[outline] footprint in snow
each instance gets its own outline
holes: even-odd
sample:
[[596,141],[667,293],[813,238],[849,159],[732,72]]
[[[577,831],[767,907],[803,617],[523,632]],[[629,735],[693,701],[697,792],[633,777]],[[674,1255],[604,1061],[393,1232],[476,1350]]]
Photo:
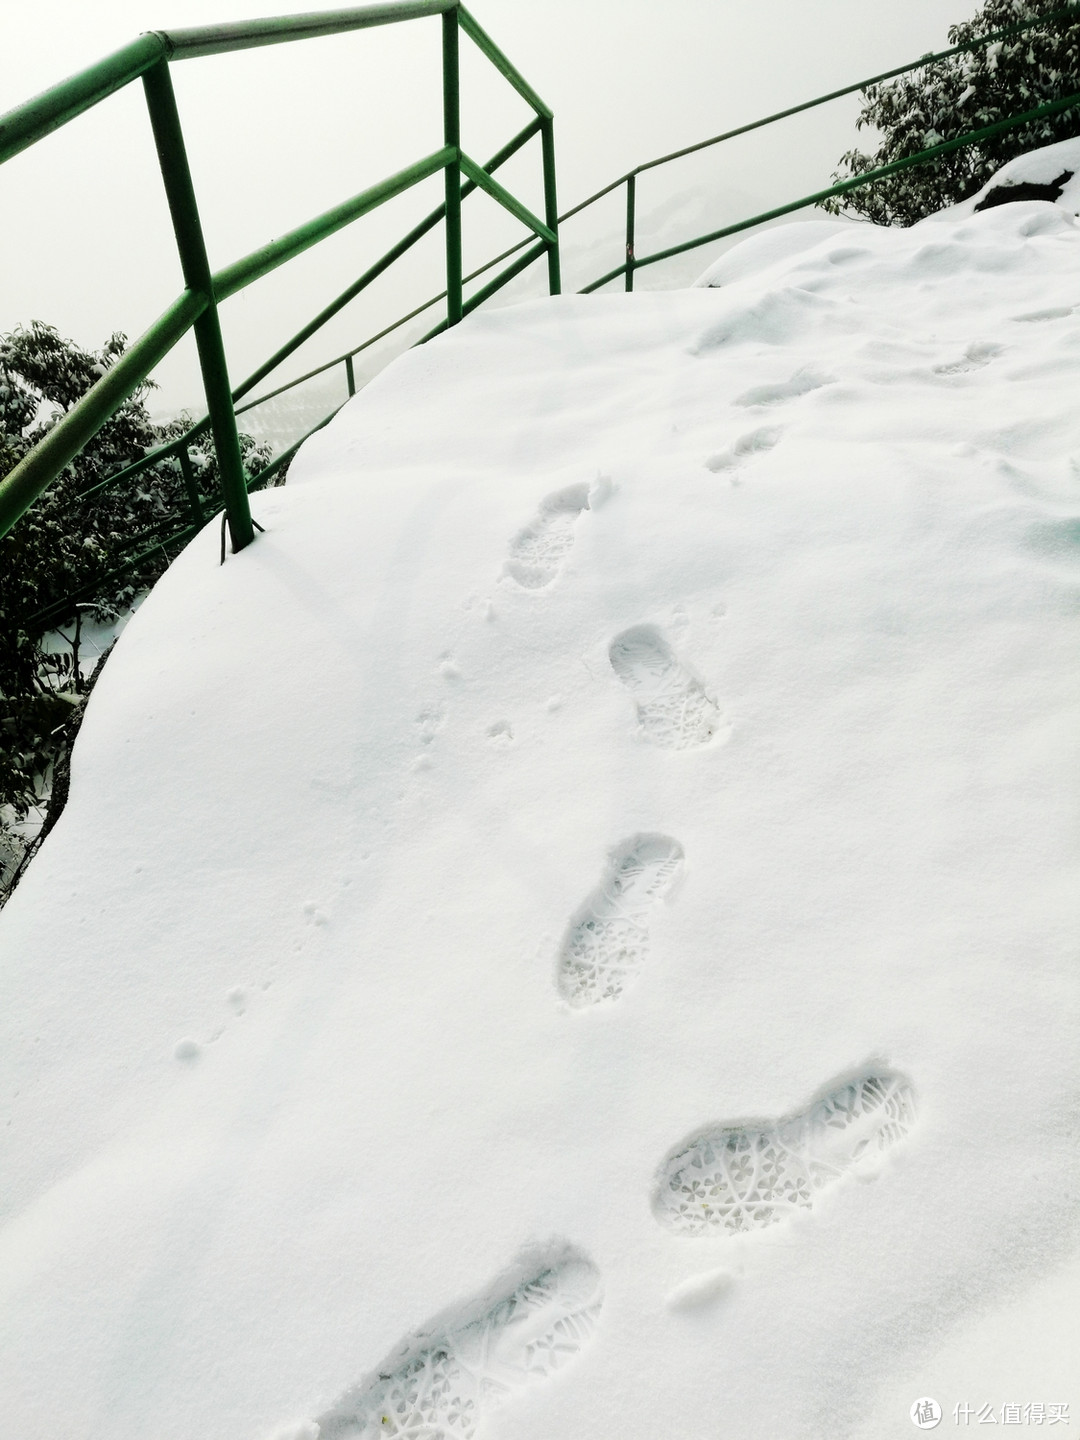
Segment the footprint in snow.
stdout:
[[574,542],[574,527],[582,511],[589,508],[589,485],[577,484],[547,496],[542,502],[534,519],[520,531],[511,543],[504,571],[525,589],[540,589],[551,583],[560,572]]
[[[715,473],[734,469],[755,455],[773,449],[779,441],[783,432],[781,427],[761,427],[738,438],[733,447],[712,456],[705,462],[707,468]],[[751,401],[746,403],[760,403]]]
[[944,375],[966,373],[986,366],[997,356],[1002,353],[1004,346],[989,342],[973,342],[967,346],[962,356],[957,360],[934,366],[934,373]]
[[1072,314],[1075,307],[1051,307],[1008,317],[1015,322],[1028,323],[1043,322],[1066,318]]
[[702,685],[680,662],[660,631],[653,625],[641,625],[630,628],[614,638],[609,648],[609,659],[616,676],[633,696],[642,730],[651,741],[662,748],[680,750],[703,746],[711,740],[721,727],[721,719],[716,705],[706,694]]
[[370,1440],[391,1435],[410,1440],[472,1440],[481,1422],[508,1394],[561,1368],[588,1342],[603,1301],[597,1268],[580,1254],[572,1253],[525,1278],[482,1309],[448,1324],[439,1324],[412,1337],[367,1380],[345,1394],[316,1421],[318,1440]]
[[817,1197],[850,1173],[866,1172],[911,1129],[915,1118],[914,1094],[909,1080],[897,1073],[881,1068],[833,1086],[803,1110],[779,1120],[712,1126],[664,1161],[654,1198],[654,1211],[661,1224],[687,1236],[725,1231],[737,1233],[764,1228],[814,1205]]
[[684,852],[679,843],[663,835],[639,835],[617,847],[606,876],[575,917],[561,951],[556,982],[562,998],[574,1008],[582,1008],[617,999],[642,968],[648,953],[650,913],[669,895],[682,870]]
[[[775,405],[812,392],[835,382],[835,377],[823,374],[807,367],[798,369],[787,381],[752,387],[736,397],[734,403],[746,407]],[[735,451],[750,437],[746,437],[736,443]],[[758,443],[753,449],[767,448]]]

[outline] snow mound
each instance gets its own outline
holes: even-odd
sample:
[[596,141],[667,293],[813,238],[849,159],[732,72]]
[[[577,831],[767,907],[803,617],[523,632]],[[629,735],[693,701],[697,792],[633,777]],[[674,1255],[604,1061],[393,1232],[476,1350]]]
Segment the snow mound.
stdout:
[[[1040,203],[1054,205],[1072,218],[1080,214],[1080,138],[1061,141],[1014,158],[998,169],[988,183],[975,195],[955,206],[949,207],[922,223],[950,221],[973,214],[987,206],[987,201],[998,204],[1014,187],[1029,186],[1047,187],[1058,191],[1057,195]],[[1009,203],[1031,203],[1026,201]]]
[[197,537],[133,618],[96,687],[73,759],[70,804],[0,919],[0,1413],[24,1440],[255,1440],[396,1434],[438,1440],[901,1437],[918,1396],[940,1403],[1077,1405],[1073,1327],[1078,1229],[1077,735],[1080,730],[1080,233],[1063,206],[1028,202],[948,214],[904,231],[827,223],[731,251],[722,288],[559,298],[477,316],[392,365],[300,452],[288,487],[254,496],[258,541],[219,567],[216,525]]

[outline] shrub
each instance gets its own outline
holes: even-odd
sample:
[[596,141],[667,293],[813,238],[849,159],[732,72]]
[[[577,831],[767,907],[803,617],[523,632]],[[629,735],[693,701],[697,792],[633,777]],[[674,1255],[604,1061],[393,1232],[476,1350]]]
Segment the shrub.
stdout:
[[[1071,23],[1067,17],[966,54],[960,54],[866,90],[857,126],[879,129],[882,141],[872,155],[854,149],[843,156],[834,183],[851,177],[1080,90],[1080,19]],[[1080,111],[1072,109],[1008,130],[823,203],[832,213],[853,212],[880,224],[908,225],[977,192],[1000,166],[1020,153],[1080,134]],[[959,45],[1028,20],[1036,22],[1062,8],[1060,0],[989,0],[971,20],[949,28],[949,44]]]
[[[134,568],[115,574],[125,561],[183,529],[191,514],[179,461],[170,457],[126,481],[86,498],[84,492],[158,445],[183,433],[191,423],[186,415],[163,426],[153,424],[143,400],[152,384],[147,381],[127,400],[0,543],[0,900],[26,849],[20,830],[48,793],[54,766],[62,759],[74,735],[86,687],[70,652],[45,649],[46,610],[73,619],[73,596],[88,604],[95,619],[114,619],[160,576],[171,558],[162,547],[152,551]],[[99,352],[85,351],[47,325],[36,322],[0,337],[0,478],[11,470],[124,352],[125,337],[115,333]],[[212,448],[206,441],[191,446],[192,469],[201,494],[216,495],[217,470]],[[250,473],[270,461],[268,449],[241,435],[241,448]]]

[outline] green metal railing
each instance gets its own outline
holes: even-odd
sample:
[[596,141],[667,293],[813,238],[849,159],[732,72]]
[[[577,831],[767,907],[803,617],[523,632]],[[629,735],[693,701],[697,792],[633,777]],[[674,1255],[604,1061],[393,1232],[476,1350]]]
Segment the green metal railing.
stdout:
[[561,215],[561,224],[624,185],[626,189],[625,256],[620,264],[584,287],[580,293],[590,293],[623,276],[627,292],[634,288],[634,271],[848,192],[906,168],[925,164],[951,151],[976,144],[992,135],[1080,105],[1080,93],[1073,94],[973,131],[748,218],[642,257],[635,254],[637,194],[636,179],[642,173],[932,64],[958,54],[973,53],[992,44],[1061,22],[1067,24],[1080,18],[1080,5],[1073,3],[1034,19],[1029,19],[881,73],[639,165]]
[[[204,501],[195,484],[188,447],[209,429],[217,456],[225,516],[234,552],[255,538],[248,495],[293,455],[300,440],[251,479],[244,472],[236,422],[237,402],[436,225],[445,223],[446,328],[541,255],[547,255],[549,292],[559,293],[560,275],[552,111],[458,0],[394,0],[362,8],[147,34],[0,119],[0,164],[16,155],[135,80],[141,78],[186,289],[148,329],[0,483],[0,536],[6,533],[189,330],[195,331],[208,415],[182,435],[83,493],[87,496],[175,455],[182,471],[190,505],[190,521],[168,539],[157,537],[155,548],[187,538],[205,521]],[[169,67],[179,60],[336,34],[437,15],[442,21],[443,144],[431,154],[215,273],[210,268]],[[230,385],[217,305],[352,222],[441,171],[444,176],[444,202],[235,389]],[[534,110],[536,118],[484,165],[479,165],[461,149],[458,39],[462,30]],[[482,189],[533,232],[533,248],[466,303],[462,267],[461,201],[475,189]],[[541,137],[546,218],[542,220],[493,178],[493,173],[536,134]],[[349,393],[356,389],[352,358],[362,346],[331,364],[345,362]],[[146,535],[132,538],[132,547],[143,545]]]
[[[349,397],[356,392],[354,357],[444,301],[446,316],[421,338],[427,341],[478,307],[540,257],[547,255],[549,293],[560,291],[559,227],[625,185],[625,251],[621,263],[581,289],[588,294],[619,278],[632,291],[635,271],[871,183],[1006,130],[1080,105],[1080,93],[1062,97],[693,239],[641,256],[635,253],[638,175],[952,56],[1080,17],[1076,3],[918,59],[644,163],[561,214],[557,214],[552,112],[457,0],[399,0],[360,9],[144,35],[116,54],[0,119],[0,163],[140,76],[144,85],[187,289],[0,485],[0,535],[8,529],[189,328],[195,329],[207,398],[207,415],[182,434],[84,492],[84,498],[175,456],[185,481],[190,513],[182,526],[164,538],[174,519],[129,540],[134,555],[117,573],[131,569],[160,547],[186,542],[219,506],[197,491],[188,448],[210,431],[217,452],[227,520],[234,550],[250,542],[253,528],[247,497],[291,459],[306,438],[334,418],[335,408],[253,477],[244,477],[235,417],[341,365]],[[210,273],[168,71],[169,61],[341,32],[437,14],[442,15],[444,129],[441,149],[217,273]],[[217,303],[440,169],[445,175],[445,200],[250,375],[230,391],[216,310]],[[445,223],[447,287],[352,349],[241,405],[237,403],[431,230]],[[535,111],[533,119],[482,167],[461,151],[459,127],[458,34],[463,29]],[[526,225],[531,234],[466,275],[462,274],[461,202],[480,188]],[[494,179],[494,173],[539,133],[542,149],[545,218],[539,219]],[[466,299],[464,286],[511,261]],[[37,620],[60,618],[56,606]]]

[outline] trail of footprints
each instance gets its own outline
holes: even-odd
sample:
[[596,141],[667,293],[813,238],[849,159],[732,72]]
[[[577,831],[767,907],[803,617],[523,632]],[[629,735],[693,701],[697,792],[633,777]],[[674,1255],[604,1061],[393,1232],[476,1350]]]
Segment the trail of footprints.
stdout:
[[[410,1337],[373,1375],[346,1393],[304,1431],[303,1440],[372,1440],[379,1435],[411,1440],[475,1440],[486,1416],[511,1392],[550,1375],[582,1350],[595,1329],[603,1299],[599,1271],[584,1255],[570,1250],[469,1312]],[[657,1222],[679,1235],[741,1234],[767,1228],[812,1205],[849,1174],[868,1170],[910,1131],[915,1119],[915,1095],[907,1077],[883,1067],[835,1081],[801,1110],[776,1120],[711,1124],[669,1154],[659,1169],[651,1201]],[[638,834],[617,846],[599,883],[571,920],[557,960],[556,988],[568,1007],[580,1011],[616,1002],[642,972],[649,955],[650,925],[662,903],[672,898],[684,868],[684,847],[666,834]],[[685,750],[708,745],[721,726],[718,708],[655,626],[642,624],[620,632],[608,646],[611,668],[634,702],[642,735],[661,749]],[[587,485],[557,491],[542,501],[536,516],[512,541],[505,570],[524,589],[543,589],[557,578],[573,545],[576,521],[590,505]],[[816,388],[828,379],[800,375],[767,396],[749,391],[742,403],[769,403]],[[769,448],[774,431],[752,436],[745,449]],[[967,354],[966,363],[986,363],[982,355]]]

